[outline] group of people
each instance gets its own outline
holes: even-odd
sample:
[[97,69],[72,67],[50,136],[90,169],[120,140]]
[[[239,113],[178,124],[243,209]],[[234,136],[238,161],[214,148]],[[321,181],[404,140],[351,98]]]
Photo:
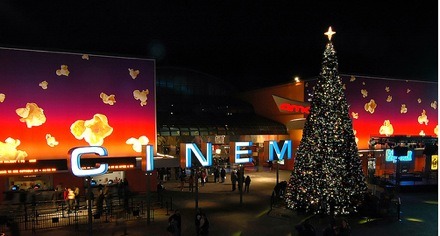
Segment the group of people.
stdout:
[[[351,235],[351,228],[347,220],[345,219],[338,219],[332,218],[327,226],[323,230],[322,235],[325,236],[347,236]],[[305,220],[294,227],[297,231],[299,236],[313,236],[317,235],[315,229],[308,219]]]
[[244,182],[244,192],[249,193],[249,189],[251,181],[251,179],[249,175],[246,176],[246,178],[244,178],[244,173],[242,173],[238,170],[235,170],[235,169],[231,171],[231,175],[232,191],[235,191],[237,187],[237,183],[239,191],[243,191],[242,187]]
[[[209,234],[209,229],[210,223],[205,213],[199,208],[196,213],[195,218],[195,235],[200,236],[205,236]],[[170,234],[171,235],[176,236],[180,236],[182,232],[182,218],[179,210],[175,210],[174,214],[171,215],[168,219],[168,223],[167,230]]]

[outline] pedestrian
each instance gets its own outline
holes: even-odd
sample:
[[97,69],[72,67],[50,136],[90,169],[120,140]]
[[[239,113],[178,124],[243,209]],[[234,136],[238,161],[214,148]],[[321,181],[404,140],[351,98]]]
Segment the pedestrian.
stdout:
[[189,191],[192,192],[193,192],[194,188],[194,181],[195,183],[194,173],[191,173],[188,180],[189,184]]
[[222,167],[220,172],[221,182],[224,183],[226,176],[226,170]]
[[186,175],[185,170],[182,170],[180,173],[179,180],[180,178],[180,187],[181,191],[183,191],[186,178]]
[[195,222],[196,236],[199,236],[200,234],[200,227],[201,223],[202,213],[200,208],[198,208],[195,216]]
[[77,210],[79,208],[80,196],[79,197],[80,191],[78,187],[75,187],[74,191],[75,197],[75,206]]
[[168,220],[169,225],[168,226],[167,231],[170,232],[171,235],[176,236],[180,236],[181,234],[181,217],[180,212],[179,210],[175,210],[174,214],[169,217]]
[[232,187],[232,191],[235,191],[236,189],[237,179],[237,175],[234,169],[231,173],[231,179]]
[[159,198],[156,200],[162,204],[163,200],[163,193],[165,189],[164,185],[163,187],[163,182],[161,181],[159,181],[157,185],[157,197]]
[[102,215],[103,211],[103,206],[105,197],[104,196],[103,189],[101,188],[100,187],[96,203],[96,211],[95,216],[98,218]]
[[346,219],[342,219],[340,223],[339,230],[340,228],[339,235],[342,236],[350,236],[351,234],[351,228],[347,220]]
[[214,183],[221,182],[219,180],[220,172],[218,167],[215,167],[214,172]]
[[199,235],[201,236],[205,236],[209,234],[209,229],[210,223],[205,213],[203,213],[201,214],[200,225],[200,231]]
[[249,193],[249,189],[251,181],[251,179],[249,175],[247,175],[245,181],[245,192]]
[[73,188],[68,188],[68,196],[67,194],[68,202],[68,213],[71,213],[74,208],[75,199],[75,195],[73,190],[71,189]]

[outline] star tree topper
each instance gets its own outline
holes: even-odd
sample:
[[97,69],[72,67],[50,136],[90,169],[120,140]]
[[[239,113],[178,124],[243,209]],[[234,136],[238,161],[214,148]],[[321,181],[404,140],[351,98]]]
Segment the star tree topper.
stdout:
[[335,34],[337,33],[334,31],[332,31],[331,25],[326,33],[323,33],[328,36],[329,41],[331,41],[331,39],[334,33]]

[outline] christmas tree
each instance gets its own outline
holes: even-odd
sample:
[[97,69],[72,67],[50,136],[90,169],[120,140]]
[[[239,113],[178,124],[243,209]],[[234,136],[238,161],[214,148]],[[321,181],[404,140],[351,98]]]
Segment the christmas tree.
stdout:
[[324,53],[321,72],[318,79],[311,102],[310,113],[306,119],[302,139],[298,148],[293,170],[287,187],[285,199],[288,208],[301,211],[312,212],[317,214],[338,215],[356,212],[356,208],[361,202],[362,197],[367,189],[351,121],[341,79],[338,72],[338,62],[335,50],[332,43],[331,38],[334,33],[330,28],[326,34],[329,39]]

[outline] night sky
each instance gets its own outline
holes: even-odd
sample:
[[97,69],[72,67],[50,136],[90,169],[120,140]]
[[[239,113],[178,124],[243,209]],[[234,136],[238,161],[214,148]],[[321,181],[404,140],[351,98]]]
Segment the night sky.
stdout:
[[246,90],[289,82],[295,75],[309,80],[318,75],[321,69],[322,57],[327,39],[324,35],[330,25],[337,32],[333,39],[339,62],[339,73],[351,74],[410,80],[438,81],[438,1],[431,1],[309,1],[187,1],[102,1],[68,2],[62,1],[0,2],[0,46],[18,48],[123,56],[155,59],[157,68],[180,67],[207,73],[234,84],[242,90]]

